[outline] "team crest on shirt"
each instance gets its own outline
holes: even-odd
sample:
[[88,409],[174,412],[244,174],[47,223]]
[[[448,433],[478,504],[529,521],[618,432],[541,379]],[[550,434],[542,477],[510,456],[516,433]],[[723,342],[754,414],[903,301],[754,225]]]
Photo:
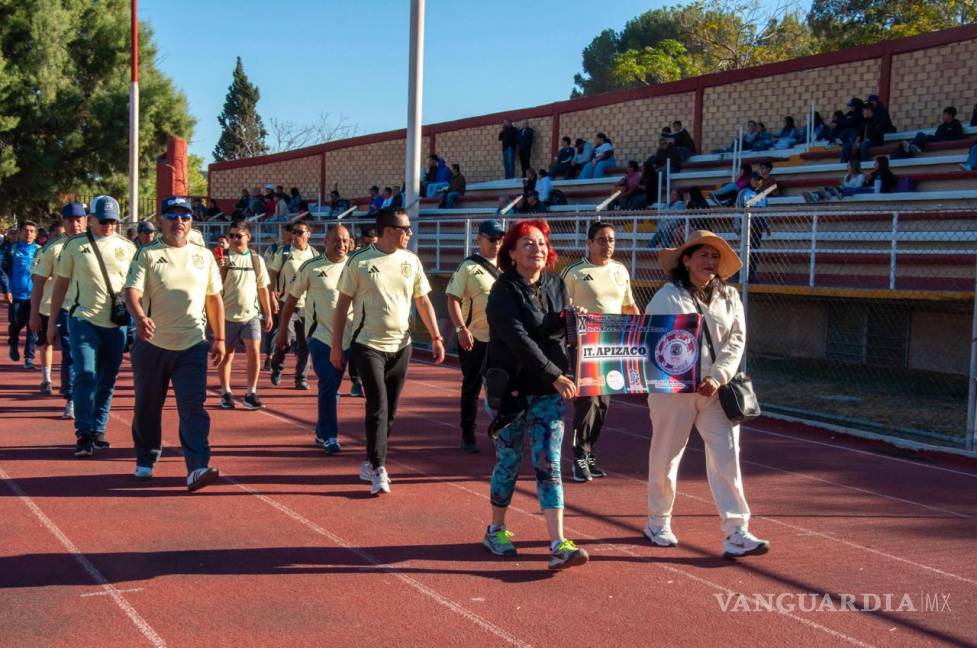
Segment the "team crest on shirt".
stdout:
[[412,273],[412,264],[408,263],[409,262],[405,262],[401,264],[401,270],[402,274],[405,278],[409,278]]
[[617,285],[621,286],[625,285],[626,281],[625,275],[621,268],[615,268],[612,274],[613,279]]
[[125,255],[125,251],[122,247],[117,247],[114,252],[116,260],[120,263],[124,261]]
[[204,259],[202,255],[195,253],[192,257],[192,261],[195,268],[202,270],[204,267]]

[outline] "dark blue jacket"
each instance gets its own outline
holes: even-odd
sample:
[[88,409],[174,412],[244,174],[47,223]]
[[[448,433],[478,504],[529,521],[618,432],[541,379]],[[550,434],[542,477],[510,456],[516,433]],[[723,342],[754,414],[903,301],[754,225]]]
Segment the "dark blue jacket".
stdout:
[[3,257],[0,261],[0,266],[3,270],[3,276],[0,280],[2,291],[11,293],[15,300],[30,300],[33,284],[31,270],[35,256],[41,248],[38,244],[16,241],[4,247]]

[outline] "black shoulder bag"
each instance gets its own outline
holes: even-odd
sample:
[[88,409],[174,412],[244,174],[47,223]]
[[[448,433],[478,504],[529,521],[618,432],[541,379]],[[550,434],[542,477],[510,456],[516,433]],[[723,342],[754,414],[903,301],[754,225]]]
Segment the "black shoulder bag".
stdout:
[[[750,377],[745,372],[737,372],[727,384],[718,387],[718,397],[723,410],[729,420],[735,425],[758,418],[762,414],[758,400]],[[707,322],[696,298],[692,297],[696,309],[702,318],[702,326],[712,361],[716,361],[716,354]]]
[[87,235],[100,268],[102,277],[106,284],[106,289],[110,296],[110,302],[111,306],[110,315],[110,321],[118,326],[129,326],[131,323],[130,317],[121,294],[114,291],[105,265],[99,249],[92,233],[88,230]]

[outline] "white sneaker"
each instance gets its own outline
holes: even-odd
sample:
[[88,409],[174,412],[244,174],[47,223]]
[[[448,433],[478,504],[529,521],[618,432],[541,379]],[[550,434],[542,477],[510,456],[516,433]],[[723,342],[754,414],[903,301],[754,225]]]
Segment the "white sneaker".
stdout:
[[152,478],[153,474],[153,468],[146,466],[137,466],[134,472],[135,479],[142,480],[147,480]]
[[724,552],[723,556],[727,558],[751,555],[762,555],[769,551],[769,542],[758,538],[753,535],[745,528],[738,528],[726,537],[724,545]]
[[192,492],[200,489],[215,482],[219,479],[219,469],[212,467],[197,468],[189,474],[187,478],[187,482],[188,490]]
[[377,495],[381,492],[386,493],[391,493],[389,478],[385,467],[381,466],[374,471],[373,472],[371,482],[371,495]]
[[66,420],[70,419],[74,419],[74,410],[73,401],[67,400],[63,412],[62,418]]
[[361,464],[359,474],[359,479],[363,481],[372,482],[373,478],[373,472],[374,472],[372,464],[370,461],[366,461]]
[[670,524],[667,523],[660,527],[655,527],[650,525],[646,526],[643,532],[646,538],[656,545],[662,547],[673,547],[678,545],[678,539],[670,528]]

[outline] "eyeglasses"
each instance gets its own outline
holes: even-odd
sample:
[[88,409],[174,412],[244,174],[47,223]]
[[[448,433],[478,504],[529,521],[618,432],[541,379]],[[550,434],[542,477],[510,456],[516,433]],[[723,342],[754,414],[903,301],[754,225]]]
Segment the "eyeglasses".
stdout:
[[244,238],[244,234],[240,233],[232,233],[228,235],[230,239],[232,239],[236,240]]
[[292,232],[293,236],[302,236],[307,235],[309,234],[309,230],[303,229],[293,229]]
[[177,212],[167,212],[162,214],[163,218],[171,221],[178,220],[185,222],[192,220],[192,215],[187,213]]

